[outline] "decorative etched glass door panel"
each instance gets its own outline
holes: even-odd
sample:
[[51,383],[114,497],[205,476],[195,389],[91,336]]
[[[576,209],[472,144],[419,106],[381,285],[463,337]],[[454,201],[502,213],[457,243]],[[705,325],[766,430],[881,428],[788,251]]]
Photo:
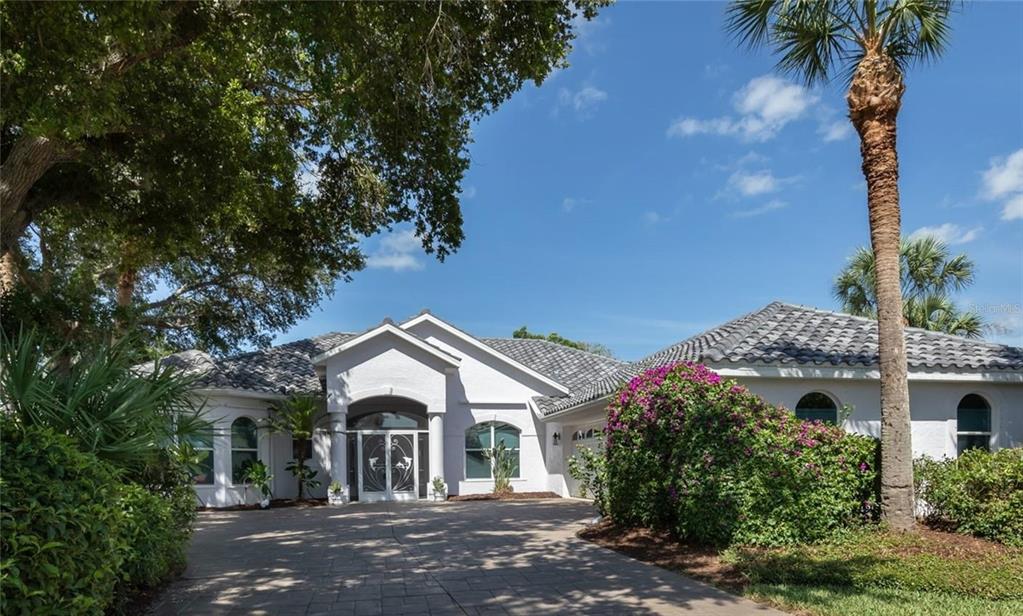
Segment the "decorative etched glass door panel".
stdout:
[[386,434],[378,433],[362,433],[361,438],[361,449],[360,462],[362,474],[362,493],[386,493],[388,488],[387,473],[387,445],[388,439]]
[[413,493],[416,488],[415,461],[415,434],[389,433],[389,438],[391,443],[389,452],[390,478],[391,491],[395,493],[404,492]]

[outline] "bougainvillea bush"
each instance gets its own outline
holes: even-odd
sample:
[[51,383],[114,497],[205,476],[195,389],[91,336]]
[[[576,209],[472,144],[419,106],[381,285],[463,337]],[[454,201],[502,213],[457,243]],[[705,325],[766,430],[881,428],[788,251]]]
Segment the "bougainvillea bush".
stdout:
[[614,396],[608,410],[604,503],[602,507],[617,523],[669,529],[681,539],[717,545],[742,544],[777,545],[820,540],[874,515],[877,505],[875,464],[877,444],[873,438],[849,434],[838,427],[800,420],[789,410],[771,405],[733,381],[725,380],[704,366],[685,362],[654,368],[633,379]]

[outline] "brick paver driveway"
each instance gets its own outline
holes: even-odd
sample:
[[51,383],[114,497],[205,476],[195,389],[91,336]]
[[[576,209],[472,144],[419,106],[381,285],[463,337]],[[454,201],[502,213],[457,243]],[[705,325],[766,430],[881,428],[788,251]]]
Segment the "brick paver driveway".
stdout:
[[259,511],[201,513],[190,551],[188,571],[152,605],[154,614],[426,614],[541,613],[761,615],[778,613],[692,580],[631,559],[576,538],[573,533],[593,514],[588,503],[570,500],[455,503],[356,504],[341,508],[294,508]]

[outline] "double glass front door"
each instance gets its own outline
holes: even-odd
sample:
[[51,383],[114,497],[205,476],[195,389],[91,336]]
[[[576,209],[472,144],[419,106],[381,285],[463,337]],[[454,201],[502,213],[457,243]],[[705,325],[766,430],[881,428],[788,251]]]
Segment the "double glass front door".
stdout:
[[382,431],[359,431],[357,440],[359,468],[359,494],[361,500],[413,500],[417,498],[417,481],[420,463],[417,442],[418,431],[404,430],[384,430]]

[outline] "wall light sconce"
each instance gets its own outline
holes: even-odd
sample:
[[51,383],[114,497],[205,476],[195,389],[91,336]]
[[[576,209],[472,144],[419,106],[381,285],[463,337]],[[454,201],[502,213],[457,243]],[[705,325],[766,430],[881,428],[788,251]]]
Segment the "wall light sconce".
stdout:
[[552,436],[553,444],[556,446],[560,444],[560,441],[561,437],[559,432],[555,432]]

